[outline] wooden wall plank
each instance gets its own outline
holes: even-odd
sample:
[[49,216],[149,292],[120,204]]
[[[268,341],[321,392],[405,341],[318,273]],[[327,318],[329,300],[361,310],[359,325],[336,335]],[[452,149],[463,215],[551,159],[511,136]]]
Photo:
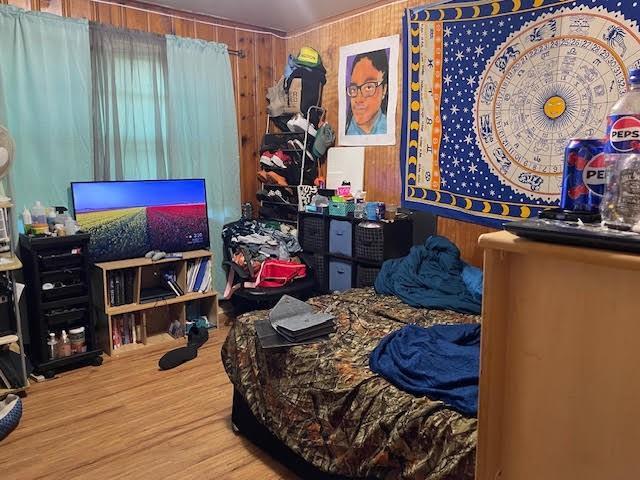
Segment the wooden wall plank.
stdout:
[[201,22],[195,21],[195,38],[201,39],[207,41],[213,42],[217,41],[217,28],[213,25]]
[[274,78],[277,82],[282,75],[283,75],[288,53],[287,50],[287,43],[285,39],[274,36],[272,37],[273,45],[273,60]]
[[496,232],[497,230],[484,226],[441,217],[438,220],[438,234],[446,237],[456,244],[461,251],[461,256],[467,262],[480,268],[483,264],[483,255],[484,251],[478,245],[478,237],[486,233]]
[[32,9],[31,8],[31,0],[8,0],[7,4],[11,5],[28,10]]
[[[238,119],[239,142],[240,140],[240,131],[245,126],[241,124],[239,117],[239,97],[238,93],[239,85],[239,80],[238,63],[240,59],[234,55],[229,55],[230,60],[232,75],[234,79],[234,93],[236,104],[236,108]],[[228,48],[234,50],[238,49],[236,30],[224,27],[218,27],[217,30],[218,42],[226,44]]]
[[146,32],[149,31],[149,21],[147,12],[141,10],[130,8],[125,7],[123,12],[124,22],[124,26],[129,29],[144,31]]
[[266,109],[267,105],[266,95],[267,89],[275,83],[273,65],[273,47],[272,36],[268,34],[256,34],[255,39],[256,43],[255,48],[256,53],[254,69],[256,74],[256,89],[255,93],[256,111],[255,121],[257,146],[256,144],[256,151],[258,151],[262,137],[266,131],[267,113]]
[[175,35],[184,37],[193,38],[195,37],[195,24],[194,20],[183,18],[177,18],[173,17],[173,30]]
[[257,141],[255,129],[255,120],[258,109],[256,102],[256,73],[255,64],[256,60],[255,43],[255,34],[251,32],[237,31],[237,48],[244,50],[246,57],[238,60],[238,96],[239,100],[238,107],[240,138],[240,155],[241,163],[240,168],[242,201],[257,204],[255,195],[258,186],[256,174],[258,164],[257,153]]
[[93,20],[91,1],[87,0],[65,0],[64,14],[69,17],[76,18],[83,18]]
[[155,13],[148,13],[148,27],[149,31],[154,33],[161,34],[169,34],[173,33],[172,21],[171,17],[163,14]]
[[124,27],[123,14],[123,7],[116,5],[105,4],[93,2],[94,15],[95,21],[117,27]]
[[59,15],[63,15],[63,4],[62,0],[38,0],[38,9],[41,11],[53,14]]

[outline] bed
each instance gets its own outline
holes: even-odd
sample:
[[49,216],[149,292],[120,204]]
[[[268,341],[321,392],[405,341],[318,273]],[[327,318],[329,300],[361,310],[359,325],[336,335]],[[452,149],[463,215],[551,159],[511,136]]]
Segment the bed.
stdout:
[[480,321],[479,316],[415,308],[405,305],[397,297],[377,295],[373,289],[356,289],[344,293],[312,298],[308,303],[333,312],[337,320],[337,332],[326,342],[283,350],[261,350],[255,333],[254,322],[266,317],[267,311],[252,312],[239,317],[230,331],[222,350],[224,366],[234,387],[233,424],[245,435],[267,449],[306,480],[314,478],[389,478],[436,480],[462,480],[474,478],[477,419],[466,417],[448,408],[441,402],[424,397],[418,398],[398,389],[368,368],[369,354],[384,336],[410,322],[426,326],[444,323],[471,323]]

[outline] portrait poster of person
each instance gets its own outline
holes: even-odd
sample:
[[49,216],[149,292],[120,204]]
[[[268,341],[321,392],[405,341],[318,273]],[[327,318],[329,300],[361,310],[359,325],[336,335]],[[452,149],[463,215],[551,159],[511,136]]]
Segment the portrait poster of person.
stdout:
[[339,115],[340,145],[354,146],[373,145],[395,145],[396,114],[398,70],[399,35],[349,45],[340,49],[339,86]]

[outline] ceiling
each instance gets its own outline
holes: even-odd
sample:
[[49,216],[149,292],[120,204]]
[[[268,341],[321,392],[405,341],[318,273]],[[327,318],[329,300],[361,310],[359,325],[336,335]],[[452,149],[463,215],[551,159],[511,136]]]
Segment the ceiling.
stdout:
[[210,15],[230,20],[287,32],[292,32],[318,23],[325,19],[369,5],[379,3],[379,0],[150,0],[155,4],[190,12]]

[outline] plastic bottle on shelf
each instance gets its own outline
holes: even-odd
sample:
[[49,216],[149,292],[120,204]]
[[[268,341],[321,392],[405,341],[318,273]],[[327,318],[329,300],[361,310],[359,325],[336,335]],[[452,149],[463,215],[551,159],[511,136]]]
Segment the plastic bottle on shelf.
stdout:
[[24,231],[27,235],[30,231],[32,226],[32,218],[31,213],[27,207],[25,205],[22,215],[24,227]]
[[46,213],[45,208],[40,201],[36,201],[34,205],[31,210],[33,224],[46,224],[47,220],[46,219]]
[[48,227],[47,222],[46,210],[40,201],[36,201],[35,205],[32,207],[31,212],[33,229],[36,234],[42,234],[46,232]]
[[49,333],[49,338],[47,341],[47,348],[48,356],[49,360],[55,360],[57,357],[57,345],[58,343],[55,337],[55,333]]
[[608,118],[607,137],[605,148],[608,181],[601,205],[601,212],[603,220],[611,227],[626,229],[640,226],[640,69],[634,69],[630,71],[628,92],[614,105]]
[[45,208],[47,223],[48,231],[52,232],[53,231],[55,230],[56,216],[55,209],[51,207],[47,207]]
[[58,354],[60,358],[67,357],[71,355],[71,346],[70,341],[67,334],[65,330],[62,330],[60,341],[58,345]]

